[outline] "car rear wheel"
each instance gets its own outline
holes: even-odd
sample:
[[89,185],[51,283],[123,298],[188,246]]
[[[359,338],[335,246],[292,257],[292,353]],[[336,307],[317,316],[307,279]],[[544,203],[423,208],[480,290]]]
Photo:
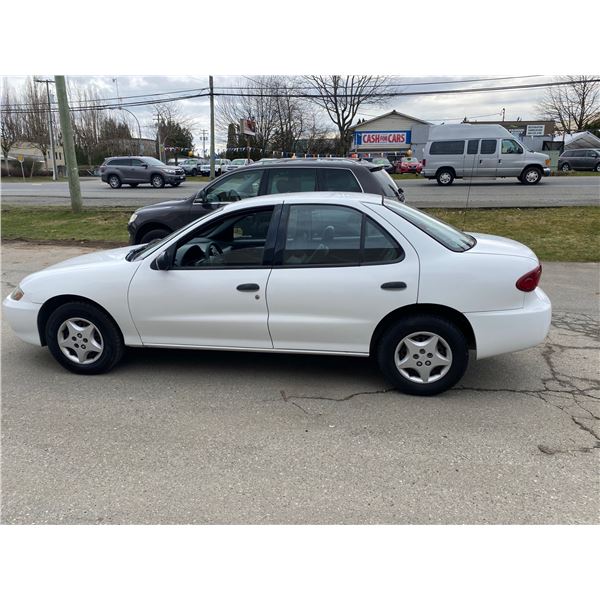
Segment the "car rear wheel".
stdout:
[[467,340],[459,328],[452,322],[441,317],[424,315],[405,318],[393,325],[381,338],[377,350],[377,357],[380,368],[386,378],[401,392],[416,395],[433,395],[448,390],[461,379],[467,367],[469,357]]
[[121,359],[124,351],[124,345],[120,331],[113,321],[103,312],[91,304],[80,302],[69,302],[57,308],[50,316],[46,324],[45,333],[49,350],[57,361],[65,368],[75,373],[82,374],[97,374],[107,372]]
[[542,174],[539,168],[535,167],[532,167],[525,169],[521,175],[520,181],[524,184],[531,185],[538,184],[542,177]]
[[595,167],[595,169],[593,169],[597,172],[600,172],[600,163],[598,163]]
[[140,239],[138,243],[143,244],[149,243],[153,241],[161,239],[169,235],[170,231],[164,228],[157,228],[152,230],[145,233]]
[[161,175],[157,174],[154,174],[151,179],[151,183],[152,187],[157,188],[163,188],[165,184],[164,179]]
[[108,182],[111,188],[116,189],[120,188],[122,184],[121,181],[120,177],[116,175],[112,175],[108,177]]
[[453,182],[455,177],[453,172],[449,169],[442,169],[437,173],[436,178],[438,185],[451,185]]
[[196,169],[192,169],[191,174],[191,176],[197,176],[198,172]]
[[566,172],[570,171],[570,165],[568,163],[564,163],[561,167],[561,171]]

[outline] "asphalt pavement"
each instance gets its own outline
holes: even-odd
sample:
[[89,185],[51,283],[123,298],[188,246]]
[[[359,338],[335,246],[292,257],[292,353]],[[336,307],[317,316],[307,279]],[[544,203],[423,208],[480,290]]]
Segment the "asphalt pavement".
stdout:
[[[462,208],[467,204],[472,207],[531,207],[600,205],[600,176],[581,176],[544,178],[539,185],[530,186],[521,184],[515,179],[486,179],[458,180],[449,187],[438,186],[436,182],[423,179],[398,180],[398,185],[404,189],[407,203],[421,208],[434,207]],[[131,188],[127,186],[114,190],[97,178],[81,178],[82,195],[85,206],[118,206],[137,207],[173,199],[188,197],[206,185],[206,182],[185,182],[176,188],[167,186],[161,189],[155,189],[148,185]],[[1,188],[2,203],[28,206],[70,206],[68,183],[64,182],[31,183],[13,182],[4,177]]]
[[[536,348],[474,362],[458,387],[436,398],[415,398],[391,391],[371,360],[351,358],[140,349],[129,350],[123,363],[107,375],[86,377],[69,374],[44,349],[24,344],[2,322],[2,523],[95,523],[389,523],[408,524],[459,523],[598,523],[600,514],[599,455],[600,450],[599,309],[599,264],[546,263],[541,283],[554,303],[553,325],[547,342]],[[6,242],[2,247],[2,295],[6,295],[25,274],[90,249]]]

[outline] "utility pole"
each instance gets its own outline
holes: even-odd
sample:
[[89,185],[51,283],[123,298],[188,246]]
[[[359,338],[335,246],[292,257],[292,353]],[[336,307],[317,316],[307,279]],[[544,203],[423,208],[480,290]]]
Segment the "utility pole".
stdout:
[[162,160],[161,142],[160,131],[161,119],[159,115],[158,115],[152,120],[156,120],[157,124],[157,135],[159,160]]
[[215,146],[214,113],[214,101],[213,80],[213,76],[209,76],[210,100],[210,178],[212,181],[215,177]]
[[202,129],[201,131],[202,135],[203,153],[203,158],[206,158],[206,145],[207,135],[207,131],[206,129]]
[[56,156],[54,144],[54,140],[53,123],[52,116],[51,101],[49,87],[50,83],[54,84],[55,82],[52,80],[43,80],[35,79],[34,81],[37,83],[45,83],[46,85],[48,106],[48,121],[49,125],[50,147],[51,155],[52,159],[53,175],[53,180],[56,181],[57,179],[57,173]]
[[76,213],[80,212],[82,208],[81,194],[77,163],[70,112],[65,81],[65,77],[56,75],[55,80],[58,105],[61,129],[63,134],[64,153],[67,170],[72,210]]

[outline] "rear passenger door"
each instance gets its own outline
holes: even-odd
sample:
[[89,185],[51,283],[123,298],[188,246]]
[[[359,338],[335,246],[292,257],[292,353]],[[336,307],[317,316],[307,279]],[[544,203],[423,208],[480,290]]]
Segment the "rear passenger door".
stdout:
[[267,185],[267,194],[287,193],[308,192],[312,192],[317,190],[317,169],[311,168],[272,168],[268,170],[269,177]]
[[295,200],[285,203],[275,250],[274,265],[267,286],[268,324],[274,348],[281,350],[368,353],[373,332],[382,318],[398,307],[416,302],[419,266],[416,251],[397,233],[391,235],[379,221],[351,207],[339,205],[310,204]]
[[362,192],[362,188],[353,172],[350,169],[340,168],[317,169],[318,191]]
[[130,178],[134,181],[143,183],[149,181],[149,171],[146,164],[142,160],[133,158],[135,159],[131,159],[131,165],[129,169],[129,174]]

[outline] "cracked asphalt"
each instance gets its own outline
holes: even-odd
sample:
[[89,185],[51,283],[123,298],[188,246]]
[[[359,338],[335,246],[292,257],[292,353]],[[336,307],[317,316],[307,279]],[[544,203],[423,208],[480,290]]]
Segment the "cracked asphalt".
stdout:
[[[598,264],[546,263],[541,284],[554,303],[554,319],[549,338],[543,346],[472,363],[460,386],[437,398],[414,398],[391,391],[373,363],[366,359],[188,351],[130,350],[121,366],[105,376],[79,377],[62,370],[45,350],[20,342],[2,322],[2,523],[149,523],[343,523],[372,524],[599,523],[600,398],[599,273]],[[2,245],[2,295],[27,273],[89,249],[12,243]]]

